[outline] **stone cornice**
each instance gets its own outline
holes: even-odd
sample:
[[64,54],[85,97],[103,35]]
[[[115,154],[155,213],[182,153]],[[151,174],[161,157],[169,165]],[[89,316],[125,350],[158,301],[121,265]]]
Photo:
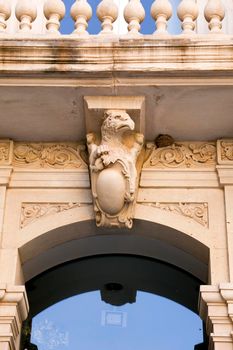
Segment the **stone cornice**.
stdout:
[[72,74],[84,72],[93,73],[100,73],[107,76],[113,72],[122,72],[135,71],[144,73],[147,72],[162,72],[166,67],[166,71],[186,71],[200,73],[211,71],[212,78],[215,72],[224,71],[231,71],[233,67],[232,57],[233,53],[233,42],[231,37],[222,35],[214,39],[207,36],[198,36],[191,38],[186,38],[183,36],[176,36],[166,40],[149,35],[139,39],[131,40],[121,39],[104,40],[93,35],[86,40],[80,40],[66,36],[55,38],[45,38],[42,36],[37,38],[27,37],[11,37],[6,35],[4,40],[0,40],[0,71],[9,73],[24,72],[30,73],[37,72],[68,72],[72,67]]

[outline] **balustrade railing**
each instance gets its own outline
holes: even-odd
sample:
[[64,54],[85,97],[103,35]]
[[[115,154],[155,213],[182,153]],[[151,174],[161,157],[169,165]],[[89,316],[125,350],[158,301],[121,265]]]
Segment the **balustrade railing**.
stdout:
[[[0,0],[0,37],[4,38],[5,34],[30,35],[41,35],[48,36],[61,34],[61,22],[65,16],[69,12],[70,18],[73,22],[73,31],[68,34],[82,38],[86,38],[90,33],[88,25],[93,16],[97,16],[101,24],[101,28],[98,34],[102,36],[121,34],[130,37],[136,38],[141,36],[141,24],[150,17],[154,22],[154,32],[145,34],[153,34],[155,37],[173,35],[172,31],[169,31],[169,21],[176,16],[181,35],[211,34],[222,33],[233,34],[233,0],[183,0],[179,1],[171,0],[159,0],[151,1],[147,0],[147,11],[144,1],[136,0],[104,0],[100,1],[84,0],[72,0],[71,6],[68,5],[69,1],[65,0]],[[150,2],[150,11],[148,11],[148,2]]]

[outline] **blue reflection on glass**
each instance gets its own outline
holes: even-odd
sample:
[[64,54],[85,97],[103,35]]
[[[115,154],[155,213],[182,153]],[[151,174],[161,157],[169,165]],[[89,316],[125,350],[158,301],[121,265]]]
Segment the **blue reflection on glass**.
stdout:
[[149,350],[194,350],[194,345],[203,341],[202,332],[202,323],[199,317],[191,311],[176,303],[164,298],[149,293],[141,292],[137,292],[137,302],[133,304],[127,304],[121,307],[115,307],[100,301],[100,292],[90,292],[78,296],[72,297],[54,305],[40,313],[33,319],[32,342],[38,345],[38,350],[88,350],[92,349],[103,350],[140,350],[144,349]]

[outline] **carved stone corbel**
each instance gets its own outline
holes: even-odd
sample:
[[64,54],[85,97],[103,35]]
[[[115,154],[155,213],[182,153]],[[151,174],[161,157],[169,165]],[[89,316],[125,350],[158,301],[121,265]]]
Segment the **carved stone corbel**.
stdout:
[[134,132],[135,124],[129,115],[125,110],[109,109],[104,112],[104,116],[101,128],[101,135],[100,140],[95,132],[87,134],[87,141],[89,153],[89,160],[92,190],[97,226],[108,227],[121,227],[132,228],[133,222],[133,212],[137,189],[138,177],[137,160],[143,146],[144,138],[142,134]]

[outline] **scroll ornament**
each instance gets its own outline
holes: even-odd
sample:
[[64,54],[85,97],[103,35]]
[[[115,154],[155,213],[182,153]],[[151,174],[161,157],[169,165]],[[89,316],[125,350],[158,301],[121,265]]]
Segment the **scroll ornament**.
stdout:
[[148,160],[144,164],[144,168],[151,168],[149,167],[158,168],[193,168],[208,167],[212,167],[216,165],[217,152],[216,151],[216,144],[212,142],[205,143],[203,142],[195,142],[191,143],[187,142],[174,142],[173,144],[165,147],[158,147],[149,145],[152,150]]
[[197,223],[207,228],[208,228],[209,224],[208,211],[208,203],[188,203],[184,202],[164,203],[157,202],[151,203],[143,202],[139,204],[160,209],[175,214],[181,215],[187,218],[191,219]]
[[13,143],[11,140],[1,140],[0,143],[0,165],[10,165],[12,161],[12,157]]
[[45,168],[63,169],[66,168],[86,168],[86,164],[84,160],[85,150],[85,145],[74,143],[24,143],[18,142],[14,149],[14,153],[13,164],[17,167]]
[[138,172],[136,166],[137,160],[143,146],[144,135],[133,132],[135,126],[134,122],[128,114],[123,110],[107,110],[104,114],[104,120],[101,127],[101,139],[99,142],[97,135],[93,133],[87,134],[87,141],[89,153],[89,158],[92,192],[97,226],[108,227],[121,227],[132,228],[133,222],[133,211],[135,200],[138,176]]
[[219,159],[219,164],[232,164],[233,160],[233,141],[232,139],[230,140],[220,140],[218,141]]
[[84,206],[88,206],[91,204],[87,203],[74,202],[62,203],[42,203],[37,202],[33,203],[22,203],[21,212],[21,216],[20,227],[21,229],[43,217],[49,216],[55,214],[75,208],[79,208]]

